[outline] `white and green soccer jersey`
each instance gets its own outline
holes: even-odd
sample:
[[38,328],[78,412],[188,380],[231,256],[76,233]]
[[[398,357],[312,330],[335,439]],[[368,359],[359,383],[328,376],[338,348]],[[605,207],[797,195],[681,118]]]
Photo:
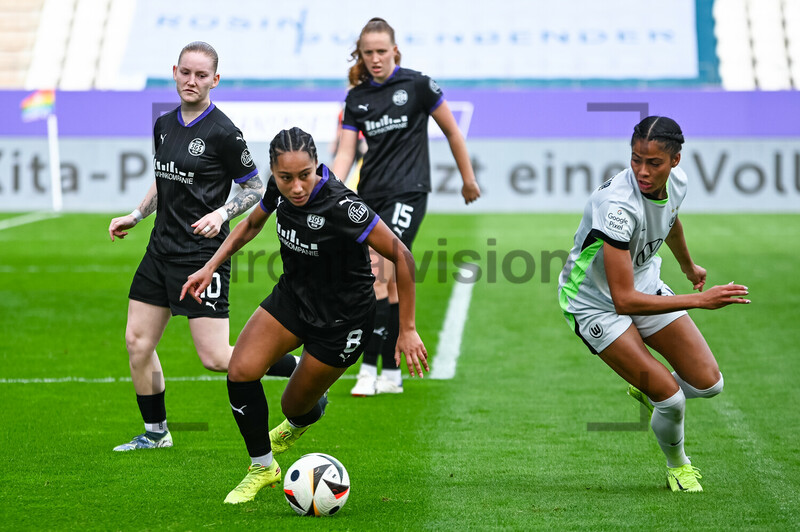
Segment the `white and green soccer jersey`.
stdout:
[[678,215],[678,210],[687,192],[687,176],[680,168],[673,168],[667,183],[667,198],[662,200],[647,199],[640,191],[633,171],[629,168],[607,181],[594,191],[586,205],[580,225],[576,233],[573,247],[559,279],[559,301],[566,318],[572,324],[572,314],[578,309],[592,308],[615,311],[607,280],[603,256],[603,242],[607,243],[617,248],[629,250],[633,265],[635,290],[654,295],[658,288],[661,260],[657,253],[670,231]]

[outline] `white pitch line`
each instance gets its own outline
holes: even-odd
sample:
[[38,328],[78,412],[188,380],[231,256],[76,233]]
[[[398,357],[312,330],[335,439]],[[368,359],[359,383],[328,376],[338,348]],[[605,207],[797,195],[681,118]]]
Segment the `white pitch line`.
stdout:
[[443,327],[440,333],[435,357],[432,363],[433,367],[430,374],[430,379],[446,380],[455,378],[457,360],[460,356],[463,333],[470,305],[474,283],[468,283],[456,282],[453,288],[446,313]]
[[58,217],[58,214],[47,212],[35,212],[11,218],[0,221],[0,230],[8,229],[10,228],[51,218]]
[[[128,383],[132,382],[131,377],[115,377],[89,378],[69,376],[70,377],[40,378],[0,378],[0,384],[50,384],[73,383],[99,384],[120,383]],[[226,375],[201,375],[199,376],[190,376],[168,377],[164,378],[168,382],[189,382],[226,381]],[[261,379],[268,380],[286,380],[286,377],[269,376],[265,376]],[[357,375],[344,375],[339,379],[356,379]]]

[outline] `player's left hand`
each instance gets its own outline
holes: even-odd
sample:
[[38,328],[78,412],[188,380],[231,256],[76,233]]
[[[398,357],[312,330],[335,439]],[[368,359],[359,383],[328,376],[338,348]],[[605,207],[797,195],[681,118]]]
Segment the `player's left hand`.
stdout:
[[400,331],[395,349],[395,361],[399,368],[401,361],[401,354],[405,354],[406,362],[409,372],[412,377],[417,376],[423,378],[422,366],[426,371],[430,371],[427,359],[427,352],[423,343],[416,330]]
[[470,204],[479,198],[481,194],[479,186],[477,181],[473,181],[469,182],[463,184],[462,189],[462,195],[464,199],[466,204]]
[[194,228],[193,234],[200,234],[207,238],[212,238],[218,235],[221,229],[223,223],[221,215],[215,211],[206,215],[191,226]]
[[706,281],[707,274],[706,270],[702,267],[698,265],[694,264],[689,272],[685,272],[688,280],[693,284],[693,289],[697,290],[702,292]]

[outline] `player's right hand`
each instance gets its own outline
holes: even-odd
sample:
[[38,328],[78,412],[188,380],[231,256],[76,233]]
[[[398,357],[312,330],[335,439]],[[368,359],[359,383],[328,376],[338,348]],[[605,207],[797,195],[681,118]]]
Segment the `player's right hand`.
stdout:
[[132,228],[138,223],[135,217],[130,214],[112,219],[108,230],[112,243],[116,237],[122,239],[129,233],[125,230]]
[[726,285],[718,285],[706,290],[703,294],[696,294],[702,298],[702,302],[698,308],[711,309],[718,309],[731,304],[749,304],[751,301],[742,297],[749,294],[749,290],[747,286],[730,283]]
[[202,304],[201,296],[210,284],[213,276],[213,272],[204,267],[190,275],[187,279],[186,283],[183,285],[179,299],[182,301],[185,297],[187,293],[199,303]]

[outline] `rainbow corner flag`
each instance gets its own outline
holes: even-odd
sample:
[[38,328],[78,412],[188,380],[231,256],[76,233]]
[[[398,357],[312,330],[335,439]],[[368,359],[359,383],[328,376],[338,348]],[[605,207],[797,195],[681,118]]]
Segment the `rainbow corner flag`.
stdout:
[[21,102],[20,107],[22,114],[22,122],[29,122],[45,118],[54,112],[55,100],[55,90],[37,90],[28,96]]

